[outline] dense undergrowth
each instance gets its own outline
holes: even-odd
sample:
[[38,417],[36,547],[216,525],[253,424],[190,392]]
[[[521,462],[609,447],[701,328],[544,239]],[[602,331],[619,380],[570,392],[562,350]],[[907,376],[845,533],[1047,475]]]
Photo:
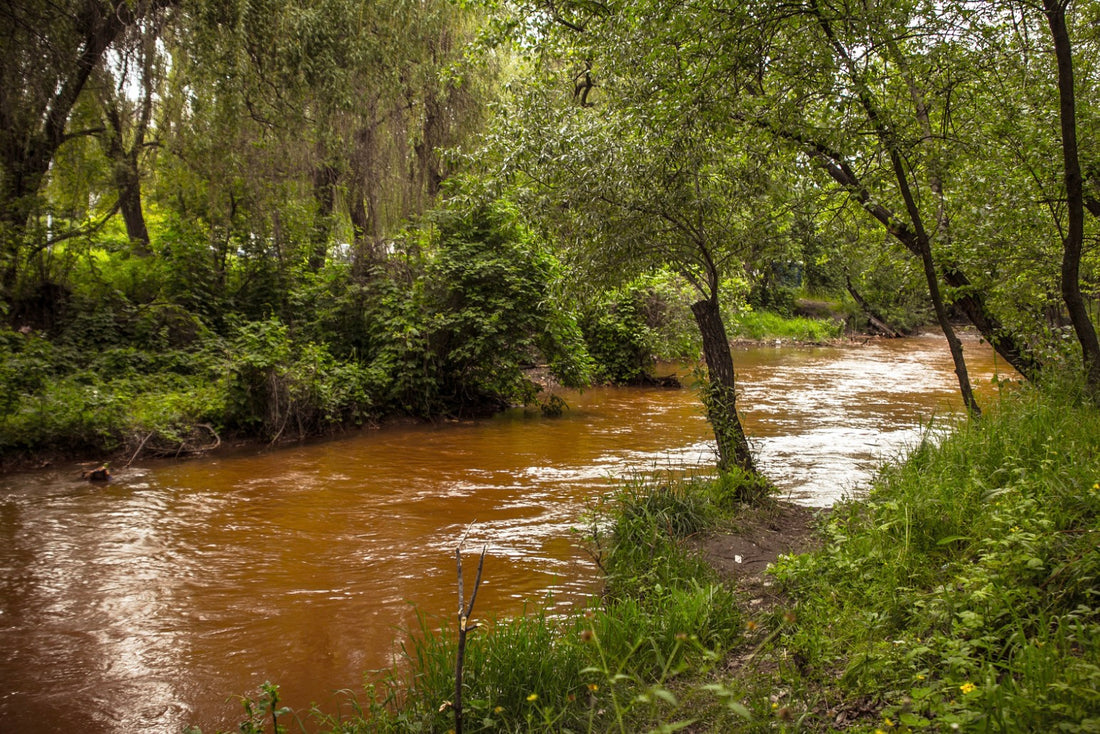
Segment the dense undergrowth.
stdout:
[[[536,612],[474,634],[465,665],[466,731],[793,731],[801,730],[1034,732],[1100,731],[1100,414],[1073,389],[1057,386],[1008,394],[993,412],[944,436],[929,436],[905,462],[884,468],[867,498],[836,506],[822,527],[823,547],[811,554],[783,557],[772,569],[785,597],[763,612],[746,604],[705,563],[685,550],[682,539],[695,533],[736,529],[740,500],[763,489],[740,478],[633,483],[622,490],[593,521],[596,552],[608,575],[607,592],[587,609],[559,618]],[[329,731],[451,731],[455,637],[426,623],[406,652],[407,665],[382,686],[359,695],[342,714],[318,713],[280,722]],[[242,727],[259,732],[271,718],[262,705]]]
[[[134,264],[131,257],[104,251],[86,263],[70,284],[21,305],[13,327],[0,327],[0,463],[52,453],[129,461],[137,457],[174,456],[206,450],[227,436],[270,441],[327,434],[397,416],[426,417],[485,414],[512,405],[555,406],[528,376],[529,368],[543,366],[563,385],[577,387],[595,382],[630,383],[646,379],[658,360],[695,359],[700,341],[689,307],[694,294],[683,280],[668,271],[653,272],[579,301],[565,295],[561,266],[506,206],[436,212],[431,229],[410,231],[402,242],[405,256],[367,274],[353,272],[346,263],[330,263],[317,273],[301,269],[288,284],[268,288],[262,274],[240,273],[235,295],[200,298],[176,282],[174,274]],[[840,328],[831,322],[785,318],[747,310],[729,313],[730,324],[752,324],[752,334],[818,340]]]

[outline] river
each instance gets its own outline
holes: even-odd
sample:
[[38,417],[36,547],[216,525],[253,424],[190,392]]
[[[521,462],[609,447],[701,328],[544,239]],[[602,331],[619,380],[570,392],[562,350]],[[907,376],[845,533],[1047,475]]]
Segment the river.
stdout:
[[[252,693],[265,679],[279,683],[285,704],[304,710],[312,701],[333,710],[342,699],[339,689],[355,689],[390,664],[420,610],[436,624],[456,608],[454,547],[469,527],[468,554],[489,545],[477,616],[520,614],[527,603],[574,604],[598,588],[598,574],[570,529],[580,524],[585,508],[625,474],[653,471],[703,471],[714,460],[709,428],[691,389],[601,388],[565,395],[571,409],[558,419],[518,410],[482,421],[392,427],[310,444],[122,468],[108,485],[88,484],[73,466],[0,477],[0,732],[177,732],[190,723],[207,731],[235,728],[241,708],[235,694]],[[876,464],[903,451],[932,420],[943,426],[962,409],[944,339],[930,336],[844,347],[756,347],[735,352],[744,422],[761,466],[787,498],[821,507],[861,490]],[[967,361],[987,403],[994,392],[988,381],[998,366],[985,346],[968,341]]]

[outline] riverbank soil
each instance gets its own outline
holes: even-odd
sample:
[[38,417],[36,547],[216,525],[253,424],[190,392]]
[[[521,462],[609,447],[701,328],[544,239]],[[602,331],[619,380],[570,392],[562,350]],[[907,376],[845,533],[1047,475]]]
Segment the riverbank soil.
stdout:
[[819,546],[815,530],[819,518],[824,511],[820,508],[811,508],[780,501],[775,501],[747,509],[737,520],[736,529],[728,532],[706,534],[691,539],[688,544],[726,579],[734,583],[746,600],[750,612],[772,607],[777,600],[773,592],[771,579],[764,572],[781,554],[805,553]]

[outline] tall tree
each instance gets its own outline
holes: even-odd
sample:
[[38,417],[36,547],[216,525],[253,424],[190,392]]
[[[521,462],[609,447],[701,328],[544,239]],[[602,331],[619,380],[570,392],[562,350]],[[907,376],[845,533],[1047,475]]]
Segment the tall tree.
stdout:
[[174,0],[70,0],[59,2],[5,0],[0,6],[0,35],[5,53],[0,54],[0,224],[3,228],[0,255],[0,288],[8,295],[15,284],[21,257],[22,239],[50,164],[59,148],[71,138],[92,132],[67,128],[72,110],[92,74],[124,30],[155,10],[172,4]]
[[1072,324],[1082,349],[1087,385],[1092,398],[1100,401],[1100,343],[1083,298],[1080,285],[1080,270],[1084,237],[1084,200],[1083,177],[1079,155],[1073,49],[1066,18],[1069,0],[1043,0],[1043,11],[1048,24],[1057,62],[1057,82],[1066,214],[1061,271],[1061,292]]
[[97,136],[112,167],[112,183],[117,191],[119,207],[133,251],[140,256],[150,256],[150,237],[144,214],[142,195],[143,159],[152,147],[148,139],[153,119],[155,92],[164,76],[164,60],[157,46],[163,26],[168,20],[163,13],[151,13],[124,30],[115,48],[96,69],[90,86],[103,117],[103,130]]
[[551,75],[543,86],[522,96],[501,122],[495,138],[499,150],[503,150],[508,175],[532,183],[533,197],[528,203],[567,245],[573,266],[607,282],[651,268],[666,265],[687,278],[699,296],[691,308],[701,336],[708,377],[703,400],[717,441],[719,468],[756,472],[754,460],[738,414],[735,367],[721,311],[723,280],[744,271],[744,258],[770,241],[783,239],[788,215],[769,176],[766,149],[751,150],[742,140],[730,139],[711,123],[704,105],[664,105],[652,109],[633,78],[607,76],[601,88],[577,91],[574,71],[568,67]]

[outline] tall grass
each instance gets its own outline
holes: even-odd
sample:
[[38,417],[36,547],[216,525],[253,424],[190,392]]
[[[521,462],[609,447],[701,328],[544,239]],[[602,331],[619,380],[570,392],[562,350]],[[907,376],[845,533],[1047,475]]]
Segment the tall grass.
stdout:
[[799,601],[799,625],[780,640],[784,654],[804,662],[785,673],[809,686],[808,677],[831,669],[839,672],[838,693],[850,698],[869,697],[877,701],[882,721],[916,729],[957,727],[983,731],[1100,731],[1100,412],[1077,397],[1077,390],[1064,386],[1021,392],[984,419],[964,425],[937,445],[925,443],[905,463],[884,469],[867,501],[837,507],[826,530],[830,543],[819,553],[787,560],[776,572],[788,592]]
[[844,328],[843,322],[802,317],[787,317],[768,311],[745,311],[737,314],[729,321],[729,332],[731,337],[757,340],[768,339],[783,339],[812,343],[821,342],[841,336]]

